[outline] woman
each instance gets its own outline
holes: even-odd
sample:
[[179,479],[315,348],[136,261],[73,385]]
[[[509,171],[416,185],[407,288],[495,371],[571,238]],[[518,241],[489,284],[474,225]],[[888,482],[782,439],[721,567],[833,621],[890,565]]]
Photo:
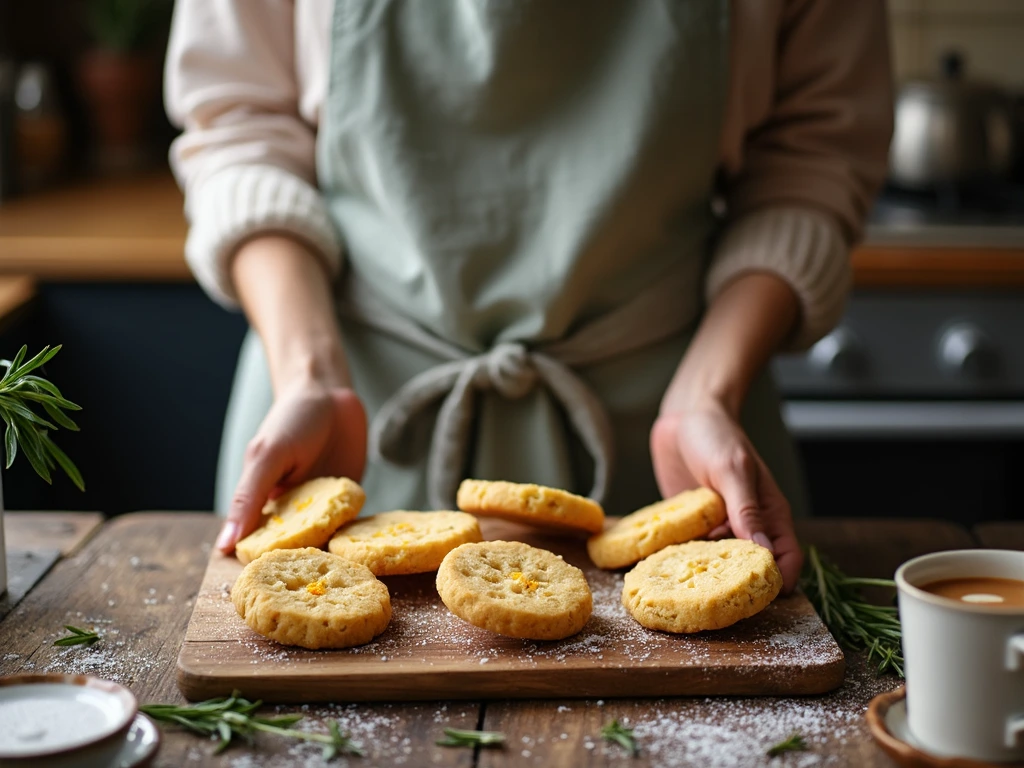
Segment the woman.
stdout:
[[837,322],[848,282],[848,255],[885,168],[891,105],[884,3],[835,0],[563,0],[438,0],[178,0],[167,65],[168,111],[186,129],[171,151],[191,224],[186,254],[201,285],[225,306],[241,305],[255,332],[243,347],[222,450],[218,504],[229,514],[217,545],[226,552],[256,524],[263,502],[281,488],[322,473],[363,478],[370,510],[448,505],[462,476],[529,481],[592,494],[618,514],[698,484],[715,488],[727,504],[729,532],[773,548],[788,590],[795,585],[801,559],[789,508],[799,500],[799,474],[764,367],[776,350],[804,348]]

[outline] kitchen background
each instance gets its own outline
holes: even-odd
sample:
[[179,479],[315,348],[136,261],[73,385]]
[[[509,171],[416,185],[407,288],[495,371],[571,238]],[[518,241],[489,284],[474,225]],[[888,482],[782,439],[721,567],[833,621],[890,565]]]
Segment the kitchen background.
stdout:
[[[111,514],[141,509],[209,509],[221,424],[244,319],[215,307],[195,286],[182,260],[181,200],[163,159],[174,132],[160,109],[160,66],[170,7],[169,0],[0,0],[0,352],[9,357],[20,346],[65,345],[46,373],[85,408],[77,418],[83,431],[56,437],[87,478],[84,496],[60,476],[51,487],[39,481],[22,458],[4,473],[5,502],[10,509],[97,509]],[[865,242],[853,255],[855,286],[842,326],[805,355],[780,358],[775,366],[790,423],[805,461],[813,509],[817,515],[935,517],[968,522],[1024,517],[1024,493],[1018,480],[1024,465],[1024,83],[1024,0],[890,0],[895,76],[900,85],[919,78],[953,77],[956,82],[905,90],[891,181],[872,215]],[[974,135],[948,129],[961,118],[981,127]]]

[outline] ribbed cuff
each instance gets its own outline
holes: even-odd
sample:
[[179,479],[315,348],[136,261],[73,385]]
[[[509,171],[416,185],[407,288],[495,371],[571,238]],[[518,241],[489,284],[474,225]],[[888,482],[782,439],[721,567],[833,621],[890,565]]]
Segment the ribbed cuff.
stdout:
[[834,327],[841,317],[851,278],[848,246],[838,223],[821,211],[799,207],[773,207],[752,212],[730,223],[719,242],[706,280],[706,295],[709,302],[732,280],[742,274],[752,272],[769,272],[781,278],[791,286],[799,298],[801,309],[800,324],[788,342],[788,350],[804,350]]
[[293,174],[274,166],[236,166],[219,171],[190,193],[185,208],[191,225],[185,247],[186,259],[200,285],[218,303],[229,308],[238,307],[238,299],[229,271],[230,259],[241,242],[259,233],[277,233],[291,235],[304,242],[323,260],[331,275],[337,275],[341,265],[341,242],[319,191]]

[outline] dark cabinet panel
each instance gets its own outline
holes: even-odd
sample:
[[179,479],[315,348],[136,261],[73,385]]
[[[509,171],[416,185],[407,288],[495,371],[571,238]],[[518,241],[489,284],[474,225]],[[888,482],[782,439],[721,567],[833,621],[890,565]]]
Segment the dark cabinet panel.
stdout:
[[113,514],[140,509],[212,509],[214,475],[222,424],[239,346],[246,328],[244,316],[217,308],[194,284],[45,284],[32,308],[0,336],[0,354],[9,358],[23,342],[33,351],[45,344],[63,344],[62,352],[48,365],[46,373],[82,410],[76,417],[81,433],[60,431],[55,438],[82,470],[87,488],[83,495],[62,475],[50,487],[36,477],[23,456],[4,475],[5,501],[8,509],[93,509]]

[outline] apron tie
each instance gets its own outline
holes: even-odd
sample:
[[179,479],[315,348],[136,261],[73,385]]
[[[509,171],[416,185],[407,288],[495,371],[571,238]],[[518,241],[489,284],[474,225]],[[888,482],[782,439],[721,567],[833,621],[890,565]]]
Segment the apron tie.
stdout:
[[339,314],[446,360],[410,379],[382,405],[369,427],[370,456],[401,464],[409,428],[440,400],[426,468],[428,501],[437,509],[452,508],[466,463],[478,391],[493,390],[507,399],[520,399],[541,385],[564,411],[594,463],[593,485],[589,496],[600,503],[606,495],[614,463],[614,438],[609,417],[597,394],[569,367],[595,364],[667,339],[690,327],[699,313],[699,304],[692,288],[696,280],[687,268],[675,268],[627,303],[590,322],[564,339],[531,347],[519,342],[502,342],[480,354],[472,354],[425,329],[409,317],[389,307],[358,274],[351,270],[342,284],[338,302]]
[[400,463],[401,449],[407,438],[407,428],[429,407],[442,400],[435,424],[427,464],[427,487],[430,503],[438,509],[451,506],[463,474],[474,416],[477,392],[492,389],[510,400],[526,396],[539,384],[543,384],[566,413],[594,462],[594,481],[590,496],[601,500],[605,495],[612,462],[613,440],[611,425],[598,397],[571,369],[554,359],[517,343],[502,343],[483,354],[436,366],[411,379],[384,404],[372,423],[369,438],[371,456]]

